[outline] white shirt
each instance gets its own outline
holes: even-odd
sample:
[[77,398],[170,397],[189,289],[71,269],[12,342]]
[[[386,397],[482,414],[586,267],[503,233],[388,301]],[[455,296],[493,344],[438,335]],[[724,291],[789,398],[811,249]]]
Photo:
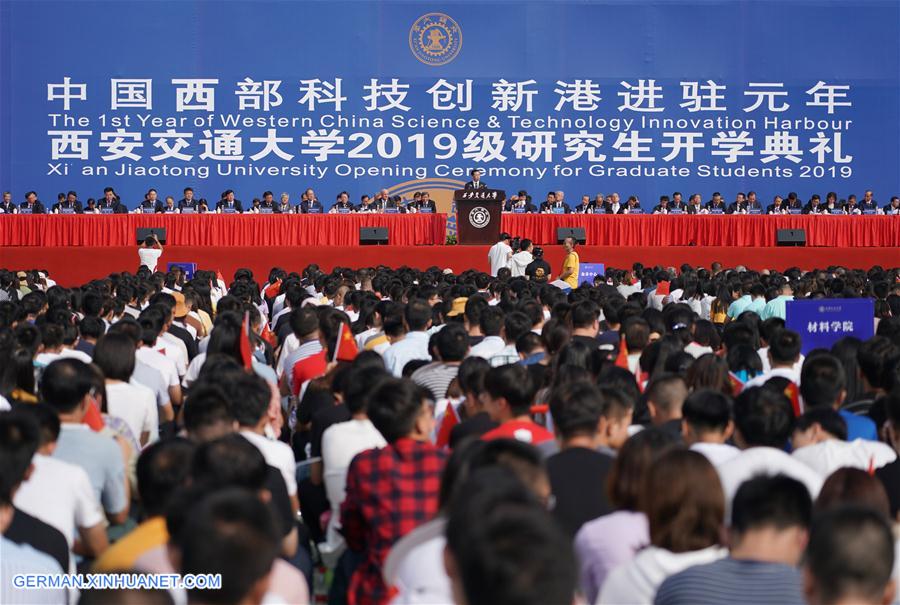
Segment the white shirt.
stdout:
[[263,455],[267,463],[280,471],[287,487],[288,495],[293,496],[297,494],[296,465],[293,450],[285,443],[269,439],[264,436],[248,430],[241,430],[240,434],[253,444]]
[[704,354],[713,353],[713,349],[709,346],[704,346],[699,344],[695,342],[692,342],[685,346],[684,351],[689,354],[693,356],[694,358],[698,358]]
[[849,442],[836,439],[831,439],[797,449],[792,453],[792,457],[802,462],[821,476],[825,478],[840,468],[847,467],[868,471],[871,463],[873,469],[880,468],[896,460],[897,456],[893,449],[884,443],[867,440],[859,438]]
[[173,360],[178,371],[178,375],[182,376],[186,373],[188,364],[188,357],[185,344],[178,338],[166,332],[159,335],[155,349]]
[[404,367],[409,361],[418,360],[431,360],[431,356],[428,351],[429,336],[426,332],[414,331],[406,334],[403,339],[395,343],[391,344],[383,354],[385,367],[389,371],[396,377],[401,377]]
[[155,272],[159,259],[162,253],[162,249],[140,247],[138,250],[139,257],[141,265],[145,265],[149,268],[151,272]]
[[740,454],[741,450],[734,446],[727,444],[701,442],[690,445],[690,449],[703,455],[715,466],[722,464],[730,460]]
[[743,387],[744,390],[754,387],[761,387],[770,379],[776,377],[782,377],[786,378],[790,381],[799,386],[800,382],[800,372],[793,368],[776,368],[768,370],[746,382]]
[[158,428],[159,420],[156,396],[151,390],[144,386],[121,382],[107,382],[106,387],[108,413],[125,421],[131,430],[135,438],[139,440],[143,432],[149,433],[148,444],[158,440],[159,436]]
[[486,336],[483,340],[471,348],[469,354],[470,357],[480,357],[487,359],[495,355],[504,349],[506,345],[504,339],[498,336]]
[[741,484],[747,480],[757,475],[771,475],[783,474],[799,481],[807,487],[813,500],[817,497],[822,486],[823,480],[822,476],[797,459],[783,451],[772,447],[753,447],[743,451],[738,455],[723,463],[716,466],[725,495],[726,511],[726,520],[730,520],[730,508],[732,500]]
[[[768,347],[762,347],[757,351],[762,363],[762,369],[764,373],[768,372],[772,369],[771,366],[768,355]],[[802,352],[797,362],[793,365],[793,369],[798,377],[797,383],[799,386],[799,378],[805,358]]]
[[150,347],[142,347],[136,351],[137,364],[144,364],[160,372],[168,387],[180,385],[179,375],[173,358],[162,353]]
[[328,525],[326,543],[332,550],[337,548],[344,542],[337,530],[340,526],[340,508],[346,496],[347,471],[352,460],[356,455],[366,450],[385,447],[387,443],[381,434],[367,418],[362,420],[352,420],[332,425],[323,433],[321,446],[324,484],[332,512]]
[[596,603],[600,605],[614,605],[647,604],[652,603],[657,590],[665,579],[690,567],[710,563],[727,556],[728,550],[717,546],[713,546],[700,550],[676,554],[661,548],[650,546],[637,554],[633,560],[613,570],[607,577]]
[[500,241],[493,245],[488,252],[488,258],[490,263],[491,275],[495,277],[500,269],[509,266],[509,259],[512,253],[512,249],[507,243]]
[[135,367],[131,377],[130,383],[143,386],[149,389],[154,393],[158,407],[170,403],[171,399],[168,389],[168,384],[161,371],[154,368],[136,359]]
[[383,575],[387,586],[393,587],[397,592],[391,601],[392,605],[429,605],[453,602],[451,582],[445,570],[443,554],[446,543],[444,534],[446,527],[446,519],[439,517],[420,526],[399,540],[391,549],[385,562]]
[[103,510],[96,497],[88,476],[84,469],[73,464],[37,453],[32,460],[34,470],[28,480],[22,483],[14,498],[15,506],[59,530],[66,538],[69,548],[72,548],[78,528],[90,528],[105,521]]
[[532,253],[525,251],[520,251],[511,257],[509,266],[510,266],[512,277],[518,277],[525,276],[525,270],[530,263],[534,260]]
[[92,359],[90,355],[76,349],[68,348],[64,346],[61,350],[59,354],[59,358],[72,358],[77,359],[83,362],[88,364],[92,363]]

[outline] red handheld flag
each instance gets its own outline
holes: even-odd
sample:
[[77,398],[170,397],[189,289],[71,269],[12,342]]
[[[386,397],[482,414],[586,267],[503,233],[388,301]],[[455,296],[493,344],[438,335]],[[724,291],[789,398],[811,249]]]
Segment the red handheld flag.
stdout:
[[447,407],[442,419],[436,438],[436,445],[442,448],[448,446],[451,431],[460,421],[456,407],[451,402]]
[[244,316],[240,339],[240,351],[244,366],[248,370],[252,369],[252,355],[251,346],[249,338],[250,327],[249,318],[249,314],[247,311]]
[[270,330],[267,322],[263,322],[263,328],[260,337],[267,342],[273,347],[277,347],[277,336]]
[[670,283],[667,281],[660,281],[657,285],[656,291],[656,295],[666,296],[670,294]]
[[620,336],[620,344],[618,354],[615,361],[615,366],[629,370],[628,355],[628,351],[624,335]]
[[280,289],[282,281],[279,277],[273,284],[272,284],[267,287],[264,292],[264,297],[268,299],[276,297],[280,293]]
[[790,382],[783,392],[790,400],[795,417],[799,417],[803,414],[803,410],[799,400],[799,390],[796,384],[792,382]]
[[358,347],[348,324],[341,322],[339,333],[335,348],[333,361],[345,361],[352,362],[356,357],[358,353]]

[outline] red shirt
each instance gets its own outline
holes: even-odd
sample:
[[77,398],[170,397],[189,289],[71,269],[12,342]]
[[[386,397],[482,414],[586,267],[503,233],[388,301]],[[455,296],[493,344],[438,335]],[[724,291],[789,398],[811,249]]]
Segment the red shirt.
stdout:
[[341,507],[342,532],[350,549],[364,552],[365,559],[353,574],[348,592],[349,605],[369,605],[386,603],[391,596],[383,580],[382,567],[393,544],[420,525],[430,520],[437,514],[441,475],[446,457],[445,453],[431,444],[402,438],[384,448],[364,451],[352,460],[347,474],[346,497]]
[[327,367],[326,351],[323,350],[318,353],[302,359],[295,364],[291,370],[292,374],[292,390],[294,395],[298,396],[303,383],[309,380],[317,378],[324,375]]
[[498,427],[482,435],[481,439],[486,441],[503,438],[510,438],[536,445],[554,439],[554,435],[539,425],[529,420],[524,421],[514,420],[510,420],[502,424]]

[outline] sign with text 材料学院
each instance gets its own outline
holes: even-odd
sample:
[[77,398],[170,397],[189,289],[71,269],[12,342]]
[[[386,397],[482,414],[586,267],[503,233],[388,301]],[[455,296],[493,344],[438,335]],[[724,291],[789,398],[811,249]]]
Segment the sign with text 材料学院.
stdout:
[[872,298],[859,299],[829,299],[795,300],[786,302],[786,327],[799,333],[802,340],[802,347],[801,351],[804,355],[815,348],[829,348],[838,340],[849,335],[864,341],[874,336],[874,304]]

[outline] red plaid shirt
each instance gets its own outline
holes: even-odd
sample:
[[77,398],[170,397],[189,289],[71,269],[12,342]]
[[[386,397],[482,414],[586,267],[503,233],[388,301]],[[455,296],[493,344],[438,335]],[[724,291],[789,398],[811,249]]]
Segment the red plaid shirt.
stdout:
[[437,513],[441,475],[447,454],[428,443],[402,438],[382,449],[368,450],[357,455],[352,461],[348,470],[345,499],[341,508],[342,530],[348,545],[353,550],[365,552],[365,559],[353,574],[348,592],[349,605],[373,605],[386,603],[390,597],[382,576],[382,566],[393,544],[402,537],[420,525],[432,519]]

